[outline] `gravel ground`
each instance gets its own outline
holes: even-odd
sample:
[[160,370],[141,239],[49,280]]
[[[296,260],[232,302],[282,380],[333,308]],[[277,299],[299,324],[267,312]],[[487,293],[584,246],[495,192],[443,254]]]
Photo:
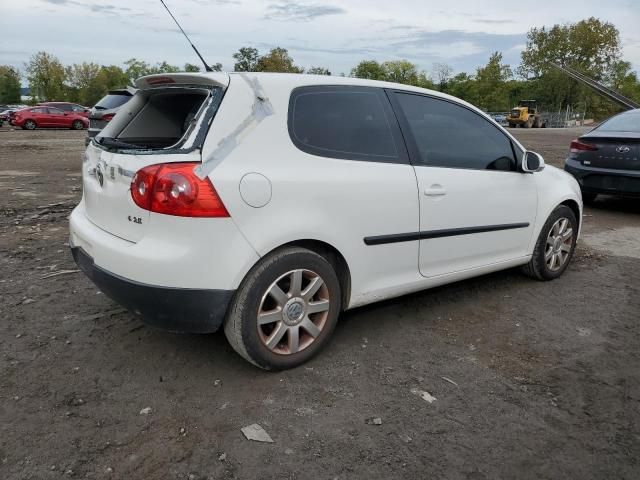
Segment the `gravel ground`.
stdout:
[[[80,172],[83,131],[14,131],[0,128],[0,186],[5,195],[0,225],[0,479],[108,478],[147,479],[337,479],[441,478],[462,479],[638,479],[640,464],[640,201],[602,198],[585,211],[583,235],[573,264],[561,279],[548,283],[533,282],[512,269],[359,309],[344,314],[328,349],[306,366],[282,373],[266,373],[250,366],[229,348],[222,333],[200,336],[168,334],[148,327],[105,297],[81,273],[50,274],[76,269],[67,247],[67,216],[81,195]],[[526,146],[543,154],[548,163],[560,165],[569,143],[582,130],[520,129],[513,131]],[[273,443],[249,442],[240,429],[257,422],[272,436]]]

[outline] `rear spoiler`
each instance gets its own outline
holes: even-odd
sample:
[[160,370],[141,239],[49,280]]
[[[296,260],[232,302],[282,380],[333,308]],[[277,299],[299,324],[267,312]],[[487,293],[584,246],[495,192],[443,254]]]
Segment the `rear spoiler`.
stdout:
[[143,90],[149,88],[159,86],[168,86],[184,84],[195,85],[201,85],[205,87],[218,87],[226,89],[229,84],[230,79],[228,74],[223,72],[214,72],[212,73],[180,73],[158,74],[150,75],[139,78],[135,82],[136,87]]

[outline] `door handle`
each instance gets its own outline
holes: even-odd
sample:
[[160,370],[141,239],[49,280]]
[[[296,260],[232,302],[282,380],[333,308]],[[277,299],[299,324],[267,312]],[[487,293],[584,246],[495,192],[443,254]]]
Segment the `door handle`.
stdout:
[[425,188],[424,193],[427,196],[442,196],[447,194],[446,190],[440,185],[435,184],[437,185],[431,185],[429,188]]

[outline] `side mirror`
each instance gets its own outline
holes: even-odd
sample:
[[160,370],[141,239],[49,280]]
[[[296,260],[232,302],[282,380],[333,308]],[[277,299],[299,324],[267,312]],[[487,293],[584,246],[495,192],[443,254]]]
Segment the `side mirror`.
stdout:
[[539,154],[535,152],[530,151],[526,151],[523,156],[522,161],[522,171],[526,173],[531,173],[538,172],[544,169],[545,163],[543,157]]
[[64,112],[63,114],[64,116],[68,116],[68,112]]

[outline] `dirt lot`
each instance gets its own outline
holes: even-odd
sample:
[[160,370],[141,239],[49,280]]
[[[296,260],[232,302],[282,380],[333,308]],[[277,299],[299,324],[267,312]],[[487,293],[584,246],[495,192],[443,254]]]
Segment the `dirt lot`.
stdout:
[[[0,479],[101,478],[183,479],[226,478],[348,479],[431,478],[474,479],[638,479],[640,468],[640,201],[603,198],[585,212],[584,233],[574,262],[562,279],[549,283],[534,282],[513,271],[501,272],[345,313],[329,348],[305,367],[275,375],[255,369],[230,350],[222,333],[204,336],[174,335],[148,328],[103,295],[81,274],[47,275],[75,267],[67,247],[67,215],[81,196],[80,175],[83,131],[11,131],[0,128],[0,185],[4,196],[0,226]],[[525,145],[544,154],[548,162],[559,165],[578,130],[516,130]],[[257,421],[272,435],[273,444],[248,442],[239,429]],[[410,391],[415,388],[428,392],[437,399],[430,404]],[[381,426],[366,420],[379,416]]]

